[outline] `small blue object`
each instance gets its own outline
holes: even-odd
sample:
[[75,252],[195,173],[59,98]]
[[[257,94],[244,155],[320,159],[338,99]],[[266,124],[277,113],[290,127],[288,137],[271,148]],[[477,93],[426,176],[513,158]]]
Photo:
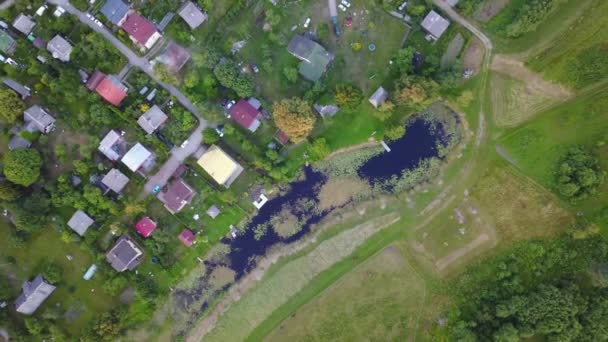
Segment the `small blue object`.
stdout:
[[375,44],[371,43],[368,45],[369,52],[370,51],[375,51],[376,49],[376,48]]
[[154,256],[153,258],[152,256],[151,262],[154,264],[159,264],[159,260],[158,257]]
[[160,185],[156,185],[153,189],[152,191],[155,195],[156,194],[160,191],[161,187]]
[[83,277],[84,280],[90,280],[96,272],[97,268],[98,267],[94,264],[90,266]]

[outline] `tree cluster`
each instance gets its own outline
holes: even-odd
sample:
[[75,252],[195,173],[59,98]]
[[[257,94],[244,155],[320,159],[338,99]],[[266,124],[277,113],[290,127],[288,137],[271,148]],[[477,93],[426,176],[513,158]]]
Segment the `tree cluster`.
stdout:
[[314,127],[316,121],[316,117],[311,108],[309,103],[301,99],[293,97],[295,98],[285,99],[278,102],[274,103],[272,111],[275,124],[280,129],[295,143],[297,143],[305,139]]
[[599,185],[603,183],[606,173],[601,168],[597,159],[592,154],[581,147],[571,147],[559,162],[556,173],[556,186],[559,193],[566,197],[575,201],[587,198],[589,196],[595,194]]
[[225,60],[225,61],[215,66],[213,71],[215,76],[222,85],[235,91],[239,97],[251,97],[254,93],[254,84],[251,77],[241,72],[238,65],[233,60]]

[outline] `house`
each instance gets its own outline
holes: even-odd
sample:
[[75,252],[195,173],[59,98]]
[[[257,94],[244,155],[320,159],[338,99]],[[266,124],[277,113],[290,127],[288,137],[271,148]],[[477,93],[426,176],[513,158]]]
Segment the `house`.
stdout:
[[122,101],[127,95],[128,88],[120,82],[120,81],[117,77],[110,75],[108,76],[99,71],[95,71],[88,79],[86,85],[87,88],[92,91],[96,91],[104,100],[113,105],[118,107]]
[[339,107],[335,105],[324,105],[314,104],[313,107],[323,118],[332,117],[336,115],[339,111]]
[[178,11],[179,16],[189,25],[191,29],[195,29],[202,24],[208,19],[208,15],[199,8],[191,1],[186,1]]
[[253,205],[259,210],[267,203],[269,199],[267,197],[265,193],[265,189],[261,186],[259,185],[250,190],[249,197],[252,202]]
[[437,40],[444,34],[448,27],[450,23],[449,21],[442,17],[436,12],[432,9],[423,20],[421,26],[429,35],[432,40]]
[[112,191],[118,194],[122,191],[129,182],[129,178],[117,169],[113,168],[105,175],[101,181],[103,185],[107,186],[107,189]]
[[47,43],[47,49],[55,59],[57,59],[63,62],[69,62],[71,53],[73,48],[69,42],[59,35],[58,34]]
[[39,274],[31,281],[24,282],[22,286],[22,294],[16,299],[15,303],[16,311],[26,315],[32,315],[38,308],[54,291],[56,287],[46,282],[41,274]]
[[163,202],[166,209],[173,214],[180,212],[188,203],[190,203],[195,193],[193,189],[181,179],[177,179],[172,182],[165,190],[159,193],[158,197],[161,202]]
[[195,241],[195,237],[194,233],[190,230],[186,228],[179,234],[179,238],[182,243],[187,247],[191,247],[194,243]]
[[103,7],[101,8],[101,12],[113,25],[120,26],[127,14],[129,10],[129,6],[121,0],[107,0]]
[[8,78],[3,81],[3,84],[14,91],[22,97],[23,101],[31,95],[30,90],[29,88],[24,86],[12,79]]
[[156,104],[138,118],[138,123],[141,128],[148,134],[152,134],[158,129],[167,121],[168,117],[157,105]]
[[16,46],[16,42],[15,40],[7,31],[0,29],[0,51],[7,54],[12,54],[14,51]]
[[244,170],[242,166],[216,145],[213,145],[199,158],[198,163],[217,183],[226,187],[227,188],[235,181],[242,172]]
[[9,142],[8,147],[9,150],[13,150],[23,148],[29,148],[32,144],[32,142],[18,135],[14,135]]
[[152,153],[145,148],[144,146],[138,143],[130,149],[123,157],[121,160],[123,164],[125,164],[131,171],[135,172],[139,170],[144,164],[147,161],[152,157]]
[[229,116],[235,121],[242,127],[254,133],[262,123],[258,119],[260,114],[259,110],[252,105],[248,100],[242,99],[230,108]]
[[190,59],[191,55],[189,51],[174,42],[168,44],[163,53],[156,58],[157,61],[165,65],[169,71],[174,73],[178,73]]
[[117,161],[124,153],[122,146],[122,138],[120,134],[114,130],[110,130],[106,135],[101,141],[98,150],[108,158],[112,161]]
[[89,227],[94,223],[94,220],[90,217],[84,212],[80,210],[77,210],[70,219],[67,224],[71,229],[81,236],[84,236]]
[[133,42],[149,50],[161,37],[161,34],[157,31],[155,26],[143,17],[134,11],[130,11],[126,16],[120,26],[130,37]]
[[369,99],[369,102],[376,108],[380,107],[387,99],[389,95],[387,91],[382,87],[380,86],[372,95]]
[[106,254],[106,259],[117,272],[121,272],[135,269],[141,262],[143,258],[143,249],[135,243],[135,241],[126,234],[120,237],[112,248]]
[[214,219],[220,214],[220,210],[219,209],[216,205],[211,205],[213,206],[209,207],[206,213],[213,219]]
[[334,57],[335,56],[324,49],[321,45],[306,37],[301,35],[297,35],[289,42],[288,49],[289,53],[302,61],[299,66],[299,73],[305,78],[314,82],[320,79],[323,74]]
[[144,217],[138,221],[135,225],[135,228],[140,235],[145,238],[148,238],[151,234],[156,228],[157,227],[157,223],[152,220],[148,217]]
[[13,27],[20,32],[26,35],[29,35],[33,30],[36,24],[31,17],[22,13],[15,18],[15,19],[12,24]]
[[26,123],[26,129],[29,131],[38,131],[42,133],[46,134],[52,131],[55,127],[55,119],[47,112],[38,105],[34,105],[26,110],[24,113],[24,120]]

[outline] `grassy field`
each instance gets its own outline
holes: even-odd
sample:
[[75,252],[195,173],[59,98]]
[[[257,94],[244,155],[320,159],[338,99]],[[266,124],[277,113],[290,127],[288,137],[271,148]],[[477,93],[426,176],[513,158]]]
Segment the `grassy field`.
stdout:
[[[533,69],[543,73],[546,78],[560,82],[576,88],[581,88],[608,76],[607,58],[608,54],[608,1],[596,0],[590,3],[582,14],[562,32],[558,38],[551,41],[551,44],[529,57],[527,63]],[[592,54],[598,49],[597,56]]]
[[[70,319],[60,318],[61,325],[73,336],[78,336],[90,321],[100,312],[105,312],[118,305],[117,299],[106,295],[101,287],[108,276],[102,272],[98,272],[91,281],[86,281],[82,278],[86,270],[93,262],[92,256],[79,247],[76,243],[66,243],[61,240],[59,233],[49,228],[39,233],[28,243],[26,248],[14,247],[10,244],[9,229],[7,222],[3,218],[0,222],[0,271],[14,279],[12,283],[14,296],[19,295],[22,282],[37,275],[43,262],[51,261],[60,265],[63,270],[62,281],[57,285],[57,289],[38,311],[42,312],[55,305],[59,306],[64,313],[69,312]],[[8,258],[14,258],[15,262],[7,262]],[[74,257],[70,262],[66,256]]]
[[424,280],[419,277],[397,246],[389,246],[356,268],[338,281],[315,299],[304,306],[277,327],[265,340],[270,341],[283,341],[287,339],[297,341],[344,341],[369,340],[414,340],[418,326],[420,311],[426,300],[426,288]]
[[[605,109],[608,105],[608,86],[604,84],[586,92],[577,98],[547,112],[540,115],[535,119],[522,127],[512,130],[498,141],[513,159],[518,168],[548,189],[553,189],[553,176],[557,161],[568,147],[575,145],[581,145],[593,150],[601,162],[603,167],[607,167],[608,148],[598,143],[607,139],[608,125],[608,113]],[[599,191],[599,195],[576,204],[576,208],[584,212],[589,217],[594,217],[599,210],[606,206],[608,184],[605,183]]]

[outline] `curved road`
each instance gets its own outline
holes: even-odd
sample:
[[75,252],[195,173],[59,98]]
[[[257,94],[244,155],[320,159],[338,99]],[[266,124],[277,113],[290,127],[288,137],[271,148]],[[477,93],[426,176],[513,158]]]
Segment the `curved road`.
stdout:
[[202,142],[202,131],[209,125],[201,115],[197,107],[184,95],[174,86],[160,81],[156,76],[151,65],[147,59],[139,56],[115,37],[112,31],[104,26],[98,26],[83,12],[77,9],[70,4],[69,0],[49,0],[50,3],[61,6],[69,13],[76,16],[80,21],[102,36],[114,46],[127,58],[130,65],[138,68],[143,71],[162,87],[168,91],[182,105],[189,111],[199,119],[199,125],[188,139],[188,144],[183,148],[177,146],[172,149],[170,157],[160,169],[158,173],[150,177],[144,187],[144,191],[141,196],[149,194],[156,185],[164,186],[172,175],[186,158],[194,153],[200,146]]

